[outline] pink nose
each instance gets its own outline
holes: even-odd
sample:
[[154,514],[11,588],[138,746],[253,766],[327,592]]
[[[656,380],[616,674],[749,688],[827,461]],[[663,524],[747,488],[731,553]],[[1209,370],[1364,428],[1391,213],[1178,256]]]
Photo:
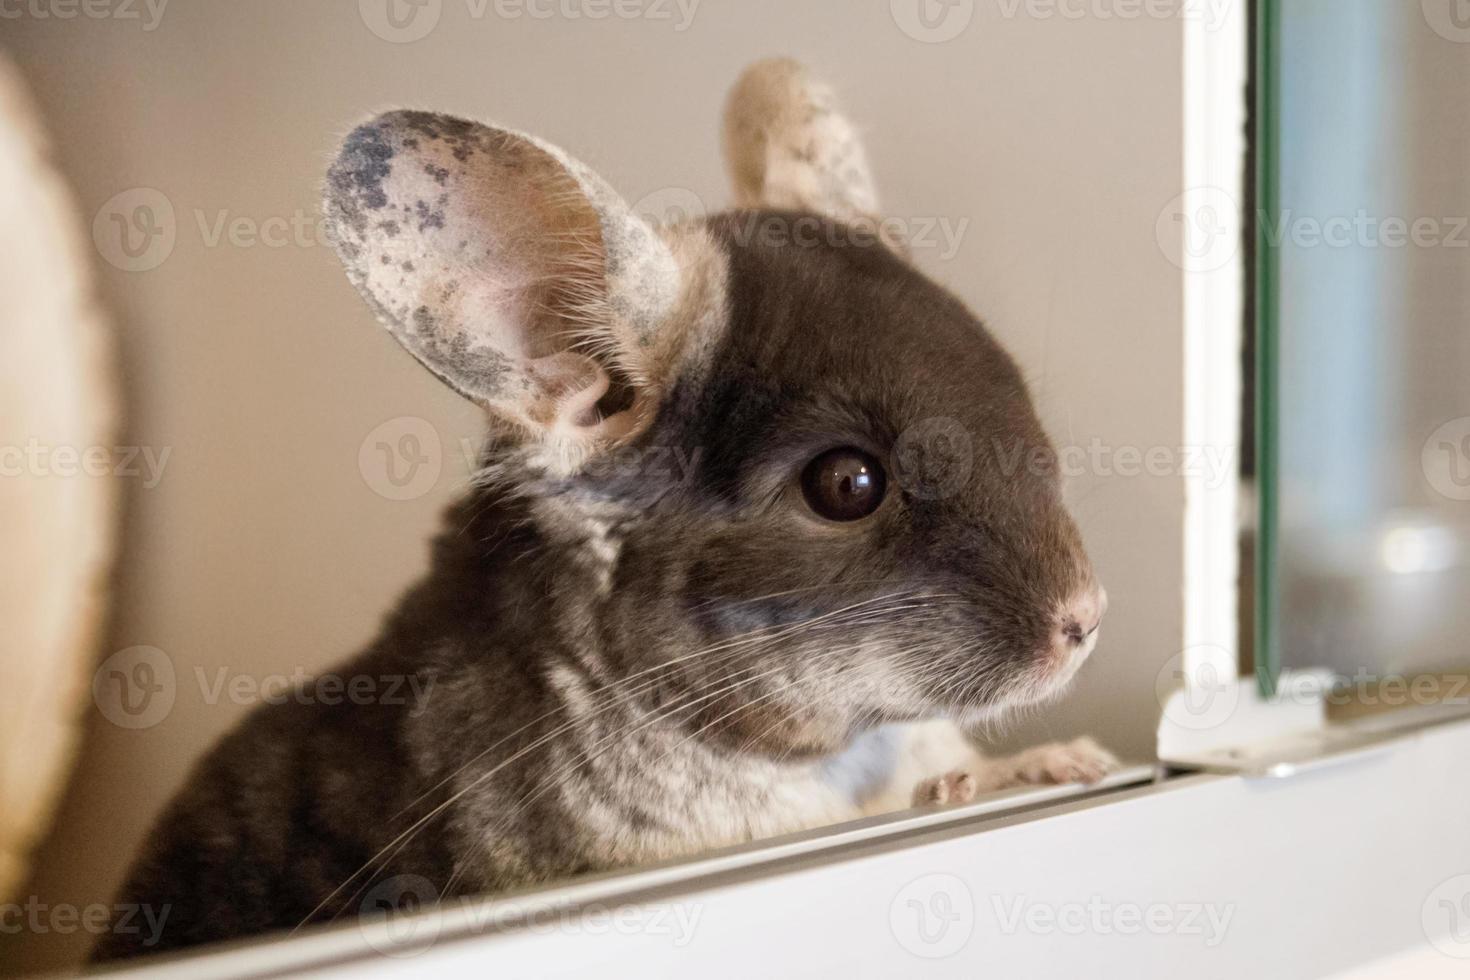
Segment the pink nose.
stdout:
[[1108,603],[1106,590],[1099,585],[1093,585],[1075,595],[1063,605],[1059,613],[1058,626],[1053,638],[1053,648],[1056,653],[1066,655],[1090,642],[1095,638]]

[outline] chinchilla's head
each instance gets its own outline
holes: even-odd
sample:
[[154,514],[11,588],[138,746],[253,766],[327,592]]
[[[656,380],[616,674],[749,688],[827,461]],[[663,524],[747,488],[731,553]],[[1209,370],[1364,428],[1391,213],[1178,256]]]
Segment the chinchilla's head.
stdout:
[[1094,646],[1105,600],[1059,492],[1054,454],[1014,362],[961,302],[909,265],[889,224],[880,222],[865,155],[827,90],[789,60],[756,64],[738,82],[726,110],[725,141],[739,209],[658,228],[639,216],[591,171],[555,147],[527,135],[427,112],[389,111],[350,133],[328,175],[325,209],[348,275],[399,342],[444,382],[486,409],[494,438],[485,468],[496,489],[522,495],[549,553],[564,558],[578,629],[599,652],[603,675],[659,679],[660,697],[708,732],[779,752],[827,750],[868,722],[948,714],[975,721],[1059,692]]

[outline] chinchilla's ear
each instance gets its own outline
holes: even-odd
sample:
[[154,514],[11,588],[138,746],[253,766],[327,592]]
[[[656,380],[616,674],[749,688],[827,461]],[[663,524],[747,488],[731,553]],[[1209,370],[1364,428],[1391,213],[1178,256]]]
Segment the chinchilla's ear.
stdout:
[[564,470],[637,431],[652,412],[677,339],[667,327],[683,290],[681,266],[665,241],[592,172],[559,150],[530,136],[428,112],[393,110],[359,127],[347,137],[328,173],[324,199],[328,230],[351,279],[399,342],[451,387],[490,410],[505,431],[543,444]]
[[723,143],[738,206],[806,210],[848,222],[876,219],[878,202],[866,155],[853,125],[839,111],[831,88],[811,75],[802,65],[788,58],[762,60],[748,67],[733,87],[725,107]]

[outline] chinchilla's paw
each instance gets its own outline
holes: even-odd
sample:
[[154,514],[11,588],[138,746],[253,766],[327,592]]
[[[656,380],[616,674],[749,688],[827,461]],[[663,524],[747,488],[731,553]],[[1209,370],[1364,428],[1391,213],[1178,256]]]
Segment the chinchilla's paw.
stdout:
[[1082,737],[1066,743],[1051,743],[1021,753],[1011,759],[1015,783],[1022,784],[1094,783],[1120,766],[1116,757],[1089,737]]
[[978,791],[977,781],[970,773],[956,770],[934,778],[922,781],[915,789],[913,800],[913,806],[925,806],[968,803],[974,799]]

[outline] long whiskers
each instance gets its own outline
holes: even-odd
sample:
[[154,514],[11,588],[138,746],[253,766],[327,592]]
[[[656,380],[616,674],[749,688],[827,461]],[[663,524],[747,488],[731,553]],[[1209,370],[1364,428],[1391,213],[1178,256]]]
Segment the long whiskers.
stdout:
[[[396,856],[408,842],[437,816],[510,764],[554,740],[577,725],[626,703],[631,694],[658,685],[659,677],[646,680],[629,691],[620,690],[619,685],[639,677],[665,672],[672,666],[717,652],[725,653],[714,662],[728,661],[747,651],[743,648],[771,644],[790,635],[846,616],[852,618],[871,613],[871,607],[907,601],[915,597],[905,591],[866,599],[798,623],[764,627],[684,656],[660,663],[609,685],[603,703],[580,718],[571,719],[539,737],[484,773],[434,807],[391,840],[361,867],[329,893],[296,928],[313,919],[359,877]],[[567,709],[563,703],[493,743],[433,786],[400,811],[400,815],[450,782],[471,765],[514,738]],[[345,904],[349,906],[366,885],[366,880]]]
[[[783,664],[710,690],[711,682],[688,693],[697,697],[672,703],[636,727],[617,728],[590,747],[590,753],[562,775],[569,775],[577,769],[595,762],[619,743],[659,724],[672,720],[677,713],[690,711],[746,686],[790,670],[789,665]],[[829,622],[837,613],[825,614],[787,628],[781,636],[761,637],[760,644],[768,645],[792,632],[843,629],[868,620],[873,614],[867,607],[873,599],[837,612],[851,612],[837,622]],[[526,750],[551,742],[553,737],[583,724],[590,724],[597,716],[605,715],[611,706],[604,706],[564,725],[538,740]],[[520,803],[516,809],[497,823],[497,827],[522,812],[554,785],[556,780],[544,780],[541,788]],[[923,604],[904,605],[913,598],[895,595],[879,599],[899,599],[898,603],[883,607],[883,613],[902,612],[914,608],[921,608]],[[753,664],[722,679],[727,680],[755,669]],[[817,655],[822,658],[839,655],[843,650],[836,649]],[[507,763],[503,763],[477,780],[482,781]],[[459,871],[451,879],[451,883],[458,881]],[[492,834],[485,834],[484,840],[494,839]],[[464,791],[474,788],[473,784]]]
[[[586,768],[611,751],[620,743],[673,718],[675,714],[696,708],[700,705],[749,686],[761,680],[788,671],[790,666],[784,664],[703,694],[692,701],[676,704],[635,726],[618,728],[589,747],[583,757],[550,778],[543,779],[540,786],[528,796],[519,801],[511,812],[503,816],[482,837],[477,853],[493,841],[498,830],[528,810],[534,802],[562,785],[566,779],[581,769]],[[704,724],[667,750],[648,766],[654,769],[674,752],[716,725],[756,706],[788,692],[799,684],[830,679],[832,668],[829,664],[826,673],[815,676],[806,675],[746,702]],[[446,886],[446,894],[451,891],[469,865],[468,861],[454,872]],[[849,651],[842,647],[816,654],[819,660],[837,657]],[[886,656],[901,655],[907,651],[893,651]],[[897,608],[887,611],[902,611]]]

